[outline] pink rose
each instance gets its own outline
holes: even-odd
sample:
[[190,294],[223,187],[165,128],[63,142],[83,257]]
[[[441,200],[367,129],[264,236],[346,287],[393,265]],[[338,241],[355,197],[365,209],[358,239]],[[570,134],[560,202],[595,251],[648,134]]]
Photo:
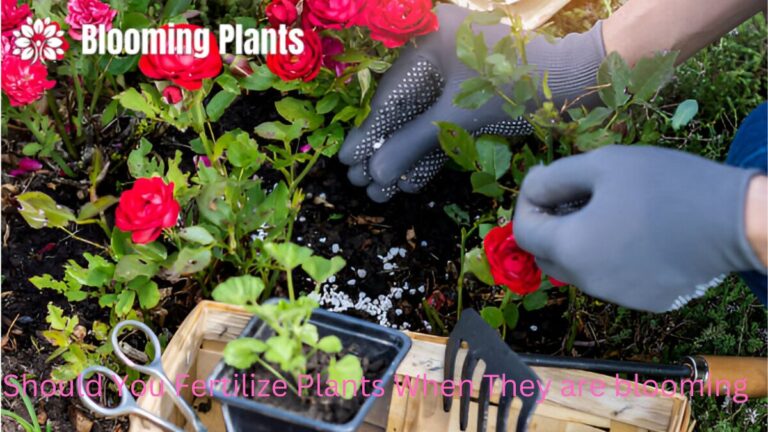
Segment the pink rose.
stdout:
[[2,13],[1,17],[2,25],[2,34],[16,29],[31,15],[31,11],[28,5],[25,4],[19,5],[17,0],[2,0]]
[[162,95],[165,102],[171,105],[174,105],[178,103],[183,99],[183,95],[182,90],[178,87],[174,85],[169,85],[163,90]]
[[4,56],[2,59],[2,90],[9,99],[11,106],[18,107],[27,105],[40,99],[46,91],[54,87],[56,82],[52,80],[47,80],[47,68],[41,63],[33,63],[15,56]]
[[335,72],[337,77],[341,76],[348,65],[347,63],[340,62],[334,59],[335,56],[344,53],[344,45],[337,39],[330,37],[323,37],[322,42],[323,57],[322,64],[323,66]]
[[352,22],[363,9],[366,0],[305,0],[306,16],[307,20],[310,25],[326,29],[330,29],[339,30],[345,27],[352,25]]
[[70,25],[69,34],[74,40],[82,40],[82,26],[91,24],[97,26],[104,24],[105,31],[112,29],[112,22],[117,14],[117,10],[111,9],[109,5],[98,0],[70,0],[67,6],[68,10],[68,14],[66,17],[66,23]]

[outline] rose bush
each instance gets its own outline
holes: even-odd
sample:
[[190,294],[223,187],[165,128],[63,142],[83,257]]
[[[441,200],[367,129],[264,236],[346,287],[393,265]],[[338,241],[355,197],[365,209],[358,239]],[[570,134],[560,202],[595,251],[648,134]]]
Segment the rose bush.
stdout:
[[284,81],[301,80],[306,82],[314,79],[320,71],[323,55],[321,40],[317,33],[310,29],[306,29],[302,38],[305,49],[301,54],[295,55],[289,53],[285,54],[269,54],[266,59],[267,65],[270,71]]
[[542,273],[535,261],[534,256],[519,247],[514,237],[512,222],[500,227],[496,227],[490,230],[483,241],[483,245],[494,281],[498,284],[506,286],[513,292],[520,295],[528,294],[538,290],[541,284]]
[[167,184],[159,177],[139,178],[134,184],[132,189],[124,192],[121,196],[115,216],[115,224],[118,229],[131,233],[131,237],[134,243],[139,244],[151,243],[159,237],[163,229],[175,226],[180,210],[179,203],[173,198],[174,188],[173,182]]
[[[192,91],[199,90],[202,86],[202,80],[215,77],[221,72],[223,64],[218,48],[217,40],[211,31],[209,41],[209,54],[204,58],[198,58],[193,55],[169,54],[143,54],[139,62],[139,68],[147,77],[162,80],[168,80],[185,89]],[[194,32],[199,26],[188,24],[177,24],[174,29],[188,29]],[[167,33],[170,27],[166,25],[159,28]]]
[[118,11],[111,8],[109,4],[104,3],[98,0],[70,0],[67,6],[68,12],[65,21],[70,27],[68,34],[74,39],[78,41],[82,39],[82,27],[85,25],[94,25],[96,26],[103,25],[105,31],[109,31],[112,27],[112,23]]
[[370,29],[372,39],[380,41],[388,48],[396,48],[402,46],[414,37],[424,35],[438,30],[439,26],[437,17],[432,10],[432,2],[428,0],[370,0],[361,16],[361,24]]

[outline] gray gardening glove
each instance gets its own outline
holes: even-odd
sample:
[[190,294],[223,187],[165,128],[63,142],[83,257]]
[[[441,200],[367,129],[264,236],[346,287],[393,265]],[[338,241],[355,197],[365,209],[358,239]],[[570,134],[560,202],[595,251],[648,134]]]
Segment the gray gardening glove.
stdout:
[[[722,165],[699,157],[668,149],[642,146],[611,146],[584,154],[561,159],[546,167],[534,167],[524,180],[517,203],[514,224],[515,237],[521,247],[535,255],[542,271],[561,281],[573,284],[592,296],[635,309],[658,312],[679,308],[692,299],[703,295],[708,288],[718,285],[729,272],[749,270],[767,271],[748,243],[745,231],[745,199],[750,179],[759,172]],[[586,200],[587,204],[572,213],[560,214],[555,211]]]
[[[531,133],[532,128],[523,118],[511,119],[502,109],[502,100],[498,96],[475,111],[464,110],[452,104],[462,82],[477,74],[456,57],[456,32],[470,11],[453,5],[439,5],[436,9],[440,27],[438,31],[417,39],[414,45],[404,49],[399,58],[383,77],[371,105],[371,114],[360,127],[350,132],[340,152],[340,161],[350,166],[348,177],[353,184],[367,187],[368,195],[376,202],[385,202],[399,191],[416,192],[426,185],[447,160],[438,145],[436,120],[456,123],[475,134],[490,133],[511,136]],[[528,63],[537,67],[540,76],[549,70],[548,83],[556,101],[573,100],[585,92],[585,88],[596,84],[597,69],[605,55],[600,22],[591,30],[583,34],[572,34],[552,42],[543,37],[536,37],[526,47]],[[476,30],[482,31],[489,48],[511,32],[507,25],[476,26]]]

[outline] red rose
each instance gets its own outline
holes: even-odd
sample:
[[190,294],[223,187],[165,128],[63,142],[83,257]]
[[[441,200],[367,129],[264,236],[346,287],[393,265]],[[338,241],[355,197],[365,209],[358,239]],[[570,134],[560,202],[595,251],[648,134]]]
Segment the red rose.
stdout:
[[169,85],[162,91],[162,95],[164,100],[167,104],[174,105],[180,102],[183,98],[183,93],[181,89],[177,86]]
[[388,48],[395,48],[403,45],[413,37],[423,35],[437,30],[439,26],[437,16],[433,13],[431,0],[369,0],[366,8],[360,18],[361,24],[370,28],[372,39],[380,41]]
[[[215,36],[210,31],[209,42],[209,54],[204,58],[198,58],[193,55],[176,54],[172,55],[148,54],[142,55],[139,62],[139,69],[148,77],[154,79],[169,80],[181,87],[191,91],[201,89],[203,79],[212,78],[218,75],[222,68],[222,60],[218,50],[218,46]],[[189,29],[193,32],[202,27],[189,24],[176,24],[174,29]],[[168,24],[159,28],[166,32],[166,36],[170,33]]]
[[304,34],[302,40],[304,45],[304,49],[300,54],[294,55],[289,53],[283,54],[268,54],[266,60],[269,70],[280,78],[285,81],[289,81],[300,79],[306,82],[313,80],[320,71],[323,56],[321,40],[317,33],[310,29],[304,29]]
[[489,231],[484,239],[483,245],[495,283],[506,286],[513,292],[520,295],[524,295],[536,291],[540,286],[542,273],[535,261],[534,256],[519,247],[514,237],[511,223],[501,227],[496,227]]
[[151,243],[159,237],[163,229],[175,226],[180,210],[178,202],[173,198],[174,183],[167,184],[159,177],[141,178],[136,181],[132,189],[122,193],[117,210],[115,223],[116,227],[123,231],[131,231],[133,243],[144,244]]
[[326,29],[340,30],[350,25],[354,18],[356,18],[364,7],[366,0],[305,0],[304,5],[307,11],[305,15],[310,25]]
[[295,22],[298,16],[298,12],[295,3],[290,0],[273,0],[265,9],[265,13],[271,26],[278,27],[282,24],[289,26]]

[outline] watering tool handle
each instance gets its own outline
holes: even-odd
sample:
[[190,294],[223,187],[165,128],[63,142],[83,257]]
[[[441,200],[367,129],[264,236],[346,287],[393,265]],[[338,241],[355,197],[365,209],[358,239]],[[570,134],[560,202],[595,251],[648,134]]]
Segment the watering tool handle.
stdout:
[[704,355],[686,358],[685,363],[694,366],[696,377],[715,386],[720,382],[722,386],[727,382],[733,392],[736,386],[745,386],[745,389],[738,388],[741,392],[751,398],[768,396],[768,357],[745,357]]

